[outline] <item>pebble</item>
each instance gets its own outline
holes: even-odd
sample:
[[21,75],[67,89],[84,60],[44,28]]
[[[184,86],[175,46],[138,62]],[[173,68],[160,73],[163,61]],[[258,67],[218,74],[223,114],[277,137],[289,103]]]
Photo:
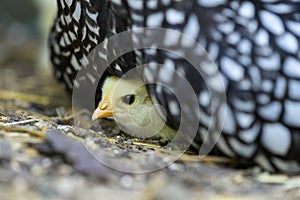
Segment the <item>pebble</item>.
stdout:
[[3,139],[0,139],[0,160],[10,160],[12,156],[12,149],[10,144],[7,140]]
[[133,145],[133,141],[131,140],[127,140],[126,144],[129,145]]
[[170,165],[169,164],[168,168],[173,171],[184,171],[184,166],[180,164],[174,163]]
[[133,177],[129,175],[126,175],[122,177],[121,178],[120,182],[122,186],[126,188],[130,188],[133,184],[134,182]]

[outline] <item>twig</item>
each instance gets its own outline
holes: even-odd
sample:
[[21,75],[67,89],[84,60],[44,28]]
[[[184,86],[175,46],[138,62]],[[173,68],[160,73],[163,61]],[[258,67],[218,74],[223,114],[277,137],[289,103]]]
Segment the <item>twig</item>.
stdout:
[[33,122],[40,121],[39,119],[27,119],[29,120],[25,120],[8,123],[5,123],[4,126],[13,126],[14,125],[25,124]]
[[4,117],[9,117],[7,115],[0,112],[0,115]]
[[210,156],[206,156],[203,158],[199,156],[195,155],[189,155],[183,154],[178,160],[178,161],[193,162],[199,162],[216,163],[221,163],[236,164],[237,162],[232,159],[224,157],[214,156],[208,155]]
[[136,145],[144,146],[144,147],[156,149],[161,149],[163,148],[159,145],[151,144],[152,143],[139,142],[133,141],[133,144]]
[[16,132],[25,133],[35,136],[43,138],[45,138],[46,133],[47,129],[46,125],[45,127],[44,125],[39,132],[39,130],[33,130],[26,128],[18,126],[6,126],[0,125],[0,130],[3,130],[9,132]]
[[15,98],[28,102],[32,102],[37,103],[41,105],[48,105],[50,102],[48,98],[44,96],[31,94],[28,94],[20,92],[8,91],[4,90],[0,90],[0,98],[10,100],[17,99]]

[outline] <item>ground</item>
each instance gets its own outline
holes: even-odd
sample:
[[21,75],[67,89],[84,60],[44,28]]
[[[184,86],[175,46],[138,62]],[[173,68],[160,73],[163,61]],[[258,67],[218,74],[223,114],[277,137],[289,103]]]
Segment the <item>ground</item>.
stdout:
[[[78,113],[72,113],[71,98],[63,86],[54,79],[49,65],[44,66],[43,62],[36,62],[40,56],[40,43],[28,35],[12,41],[12,34],[17,34],[22,28],[17,23],[13,28],[1,33],[0,46],[0,171],[0,199],[102,199],[174,199],[278,199],[300,199],[300,177],[281,174],[270,174],[257,167],[245,169],[236,169],[233,161],[225,158],[208,156],[204,159],[194,155],[184,154],[174,162],[169,162],[178,152],[162,148],[157,141],[146,141],[125,136],[111,121],[100,121],[101,127],[94,126],[90,129],[85,129],[74,125],[74,117],[91,117],[83,111]],[[110,160],[110,167],[101,159],[97,160],[101,155]],[[143,173],[131,173],[127,171],[143,172],[147,169],[151,171]],[[115,170],[116,166],[124,171]],[[166,166],[161,169],[156,169],[162,166]]]
[[[300,197],[300,178],[296,176],[289,176],[281,174],[271,175],[256,167],[248,169],[235,169],[228,159],[208,156],[204,160],[194,155],[183,155],[172,164],[162,169],[147,173],[128,173],[119,171],[106,166],[100,163],[91,155],[96,155],[100,152],[114,158],[116,162],[122,161],[122,169],[139,170],[166,163],[171,159],[174,152],[162,149],[155,141],[144,141],[128,137],[118,130],[113,122],[105,121],[101,122],[102,129],[96,130],[83,129],[73,125],[73,114],[70,107],[71,99],[63,86],[54,80],[51,73],[42,74],[40,70],[30,69],[31,63],[13,61],[8,65],[3,64],[0,69],[1,74],[10,74],[3,76],[8,83],[1,83],[0,98],[0,191],[1,199],[81,199],[85,198],[96,199],[103,196],[107,199],[122,199],[126,197],[133,199],[198,199],[202,198],[211,199],[263,199],[267,198],[278,199],[286,198],[291,199]],[[18,85],[18,92],[9,88],[14,84]],[[144,159],[140,159],[140,154],[148,154]],[[92,154],[86,148],[92,148]]]

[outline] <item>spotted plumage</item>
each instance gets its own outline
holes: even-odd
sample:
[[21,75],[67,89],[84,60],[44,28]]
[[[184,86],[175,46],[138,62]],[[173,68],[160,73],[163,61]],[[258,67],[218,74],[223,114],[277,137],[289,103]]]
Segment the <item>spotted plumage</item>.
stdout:
[[[80,86],[80,82],[73,82],[80,67],[86,60],[86,56],[97,45],[111,36],[126,30],[135,30],[142,27],[160,27],[173,29],[185,34],[201,44],[218,67],[226,90],[226,104],[219,105],[226,114],[221,112],[216,116],[225,116],[224,126],[222,134],[218,140],[217,147],[222,153],[245,162],[253,162],[270,171],[300,172],[300,16],[300,1],[263,0],[259,1],[197,0],[186,1],[160,0],[58,0],[58,13],[50,35],[51,59],[55,67],[55,73],[57,78],[64,81],[69,89]],[[144,49],[128,53],[116,60],[105,73],[119,76],[138,64],[150,63],[139,75],[149,82],[153,80],[170,83],[180,89],[180,80],[174,78],[172,73],[166,73],[165,67],[161,67],[154,63],[163,64],[172,68],[181,73],[192,85],[197,95],[200,111],[200,120],[198,134],[203,138],[208,127],[211,103],[210,96],[202,78],[194,75],[195,71],[183,58],[162,50],[152,49]],[[188,105],[178,105],[175,97],[165,88],[158,84],[148,85],[148,91],[153,101],[158,102],[164,106],[167,112],[167,122],[172,128],[177,128],[180,121],[180,116],[189,116],[193,119],[198,116]],[[166,35],[162,42],[168,46],[178,46],[191,48],[188,41],[171,35]],[[88,74],[81,79],[94,84],[96,79],[93,74]],[[109,51],[105,49],[98,55],[101,59],[106,59]],[[98,71],[101,66],[95,66],[94,74]],[[183,113],[178,112],[182,106]],[[216,122],[216,126],[222,126]],[[183,96],[185,91],[181,90]]]

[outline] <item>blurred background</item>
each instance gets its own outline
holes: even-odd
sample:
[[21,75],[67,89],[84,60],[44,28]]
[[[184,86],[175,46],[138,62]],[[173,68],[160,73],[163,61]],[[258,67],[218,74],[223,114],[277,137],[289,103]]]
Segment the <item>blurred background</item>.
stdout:
[[64,86],[60,84],[54,79],[48,51],[48,34],[56,14],[56,0],[1,0],[0,3],[0,99],[13,100],[17,100],[27,95],[43,95],[55,106],[68,105],[70,100],[68,94],[64,88]]
[[24,89],[20,83],[20,80],[26,77],[30,77],[39,73],[47,74],[51,73],[51,69],[47,50],[47,36],[55,15],[56,9],[56,0],[26,0],[22,1],[18,0],[1,0],[0,5],[0,89],[19,91]]

